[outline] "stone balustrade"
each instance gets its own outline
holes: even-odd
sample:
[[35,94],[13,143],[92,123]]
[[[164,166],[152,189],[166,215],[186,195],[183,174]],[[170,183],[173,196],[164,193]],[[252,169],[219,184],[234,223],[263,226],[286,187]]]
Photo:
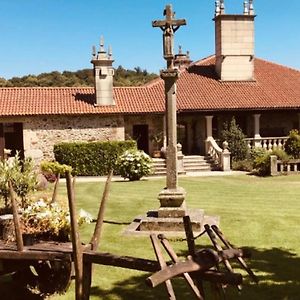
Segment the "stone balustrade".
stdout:
[[217,143],[212,136],[206,139],[206,153],[212,157],[212,158],[216,163],[222,170],[223,171],[229,171],[230,169],[230,153],[228,149],[228,145],[227,141],[223,142],[223,150]]
[[266,150],[271,151],[275,149],[284,149],[284,145],[288,138],[288,136],[283,136],[285,137],[271,137],[251,138],[246,138],[245,140],[249,149],[258,148],[263,148]]
[[295,174],[300,173],[300,159],[292,159],[287,162],[282,162],[280,159],[279,161],[276,155],[272,155],[270,156],[271,176],[273,176],[278,175],[282,173],[287,174]]

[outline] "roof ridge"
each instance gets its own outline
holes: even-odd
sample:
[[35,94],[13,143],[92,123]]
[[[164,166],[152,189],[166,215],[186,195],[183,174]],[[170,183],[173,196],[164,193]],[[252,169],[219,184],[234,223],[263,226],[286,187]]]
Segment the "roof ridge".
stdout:
[[284,65],[279,63],[264,59],[263,58],[255,57],[255,59],[257,59],[263,62],[275,65],[281,67],[285,69],[287,69],[298,72],[299,74],[300,70]]
[[23,86],[19,87],[13,86],[15,87],[0,87],[0,89],[19,89],[17,90],[22,89],[37,89],[35,90],[44,89],[54,89],[52,90],[59,89],[93,89],[94,87],[89,86],[73,87],[63,87],[65,86],[58,87],[60,86],[56,87],[46,87],[48,86],[44,87],[43,86],[35,87],[37,86],[33,87],[25,87]]

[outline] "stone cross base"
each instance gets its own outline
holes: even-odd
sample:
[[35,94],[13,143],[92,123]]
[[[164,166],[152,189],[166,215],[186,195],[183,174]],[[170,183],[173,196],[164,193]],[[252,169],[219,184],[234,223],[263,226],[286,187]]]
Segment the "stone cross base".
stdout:
[[160,207],[158,210],[158,217],[161,218],[181,218],[186,215],[186,206],[185,199],[186,193],[184,189],[180,187],[178,187],[174,189],[165,189],[160,192],[158,196],[158,198],[160,202]]

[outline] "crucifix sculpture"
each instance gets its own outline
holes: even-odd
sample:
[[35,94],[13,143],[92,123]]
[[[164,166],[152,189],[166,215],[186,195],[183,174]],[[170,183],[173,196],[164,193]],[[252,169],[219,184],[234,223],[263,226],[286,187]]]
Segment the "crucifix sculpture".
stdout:
[[160,27],[160,28],[163,32],[163,53],[164,57],[167,61],[167,68],[171,70],[174,66],[173,67],[174,51],[174,34],[182,25],[186,25],[186,20],[184,19],[177,19],[179,20],[174,19],[175,17],[175,12],[173,12],[172,7],[171,5],[167,5],[164,11],[164,16],[166,16],[166,20],[161,20],[153,21],[152,24],[153,27]]
[[161,191],[158,197],[160,203],[160,207],[158,211],[158,217],[181,217],[186,214],[185,203],[185,193],[184,189],[178,186],[177,150],[177,120],[176,97],[176,83],[179,74],[177,69],[174,68],[174,54],[173,50],[174,46],[174,34],[182,25],[186,25],[186,20],[182,19],[176,20],[171,5],[167,5],[164,11],[166,19],[152,22],[152,27],[159,27],[163,32],[163,55],[167,62],[167,69],[162,71],[160,75],[165,84],[165,94],[166,126],[167,138],[166,161],[167,169],[166,188]]

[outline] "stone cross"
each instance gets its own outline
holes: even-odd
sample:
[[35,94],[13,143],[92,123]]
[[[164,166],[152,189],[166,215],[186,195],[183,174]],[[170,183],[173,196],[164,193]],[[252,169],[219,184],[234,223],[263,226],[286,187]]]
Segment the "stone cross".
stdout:
[[161,72],[161,77],[164,81],[165,89],[166,112],[167,138],[166,161],[167,169],[166,188],[161,191],[158,197],[160,204],[160,208],[158,211],[158,217],[174,218],[184,216],[186,212],[185,205],[185,192],[183,188],[178,187],[177,147],[177,122],[176,99],[176,83],[179,73],[177,69],[174,69],[174,55],[173,51],[174,41],[174,33],[178,30],[181,25],[185,25],[186,23],[185,19],[177,20],[174,19],[175,15],[172,10],[172,6],[167,4],[164,14],[167,19],[160,21],[153,21],[152,26],[161,28],[163,32],[163,49],[164,57],[167,62],[167,69],[162,71]]
[[152,26],[155,27],[160,27],[160,28],[163,32],[163,51],[164,57],[167,61],[167,68],[173,69],[174,65],[173,67],[174,51],[174,34],[182,25],[186,25],[186,20],[184,19],[180,19],[176,20],[175,17],[175,12],[173,12],[172,7],[171,5],[166,5],[166,7],[164,11],[164,16],[166,16],[166,20],[157,20],[152,22]]

